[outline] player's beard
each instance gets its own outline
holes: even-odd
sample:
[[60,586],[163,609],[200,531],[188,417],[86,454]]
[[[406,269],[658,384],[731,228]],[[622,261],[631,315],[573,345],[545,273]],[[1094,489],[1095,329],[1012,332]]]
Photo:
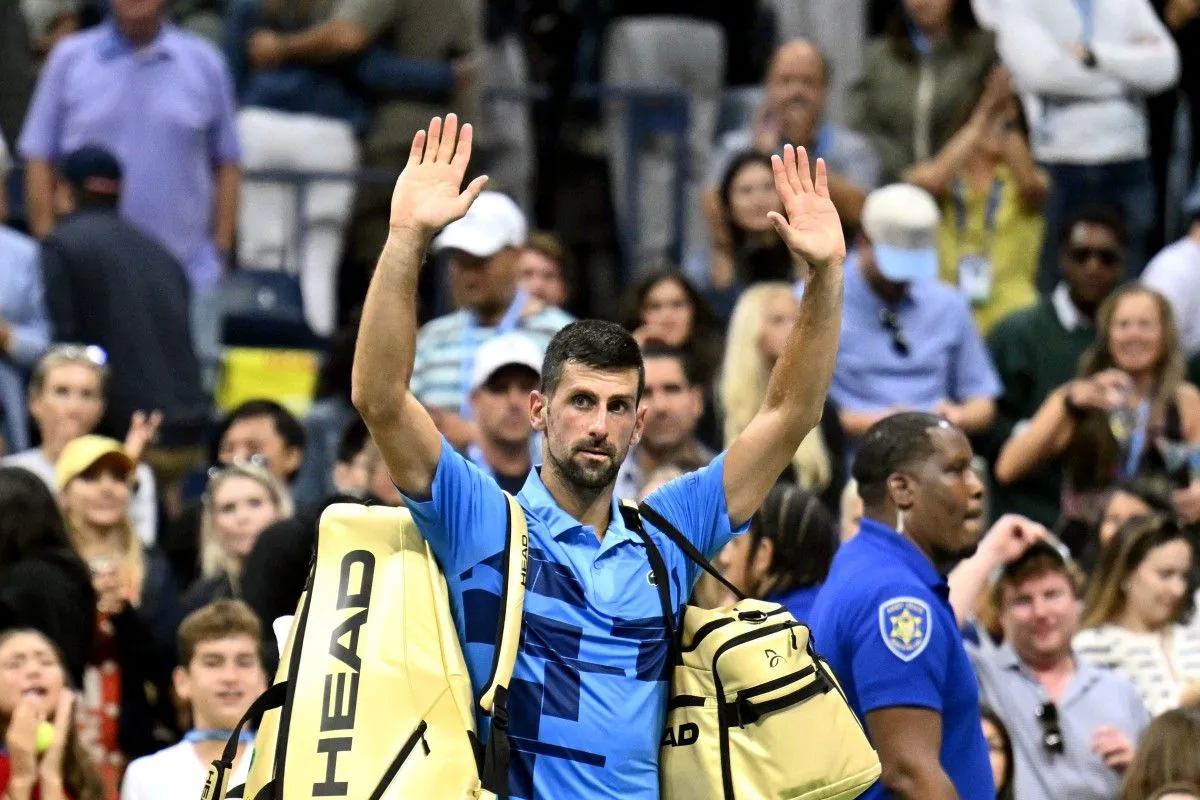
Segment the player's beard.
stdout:
[[[550,459],[554,462],[555,468],[567,483],[583,492],[597,492],[607,488],[614,483],[623,459],[619,457],[614,447],[610,444],[599,445],[590,443],[574,446],[569,457],[561,459],[550,449],[548,453]],[[588,449],[602,449],[608,457],[607,461],[601,464],[592,464],[582,461],[582,453]]]

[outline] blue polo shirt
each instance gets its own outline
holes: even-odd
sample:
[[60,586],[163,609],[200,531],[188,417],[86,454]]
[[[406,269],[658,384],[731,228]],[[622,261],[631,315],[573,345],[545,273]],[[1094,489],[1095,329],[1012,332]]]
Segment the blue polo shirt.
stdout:
[[[831,663],[855,712],[864,720],[869,711],[902,706],[932,709],[942,716],[940,763],[963,800],[994,800],[995,792],[986,743],[981,728],[979,689],[949,602],[948,584],[913,542],[877,521],[863,518],[858,535],[839,548],[809,620],[818,651]],[[893,797],[878,782],[861,797],[870,800]]]
[[[604,539],[559,508],[534,468],[517,498],[527,516],[530,540],[523,636],[510,689],[511,794],[514,798],[546,800],[575,797],[658,800],[658,753],[664,726],[667,687],[662,678],[667,649],[660,602],[644,546],[636,533],[625,528],[615,500]],[[405,501],[446,574],[455,622],[477,698],[491,668],[499,609],[507,501],[494,480],[444,442],[429,501]],[[700,551],[712,557],[740,530],[732,531],[725,500],[722,453],[706,467],[676,479],[653,493],[647,502],[685,533]],[[700,570],[648,522],[645,528],[664,555],[676,610],[687,599]],[[487,720],[479,717],[480,734],[486,739]]]
[[[840,409],[855,411],[879,411],[899,404],[920,410],[932,410],[942,399],[957,402],[980,396],[998,397],[1002,388],[985,345],[978,332],[966,300],[957,290],[936,280],[913,283],[899,302],[891,306],[875,293],[862,274],[857,253],[852,253],[845,264],[845,293],[842,334],[829,395]],[[881,310],[893,311],[909,347],[908,355],[899,355],[893,348],[893,335],[880,319]]]

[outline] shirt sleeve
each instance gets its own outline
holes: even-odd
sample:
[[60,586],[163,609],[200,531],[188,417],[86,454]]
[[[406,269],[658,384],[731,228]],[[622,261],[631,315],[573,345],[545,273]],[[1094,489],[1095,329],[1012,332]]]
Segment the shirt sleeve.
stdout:
[[213,116],[208,135],[208,142],[210,157],[214,166],[237,165],[241,162],[241,148],[236,123],[236,106],[233,80],[227,64],[217,51],[212,52],[214,105]]
[[863,714],[882,708],[909,706],[930,709],[940,713],[943,708],[942,688],[945,683],[949,653],[954,642],[955,632],[938,625],[935,609],[940,600],[926,587],[913,584],[889,584],[865,595],[850,635],[851,668]]
[[647,505],[657,511],[683,533],[700,552],[712,559],[733,537],[748,530],[748,521],[736,529],[732,527],[727,508],[723,480],[725,453],[721,453],[706,466],[669,482],[651,494],[646,500]]
[[54,162],[59,159],[65,107],[64,96],[66,77],[76,50],[67,40],[53,49],[37,83],[18,142],[18,151],[24,159]]
[[50,343],[50,323],[46,308],[43,281],[39,262],[39,252],[36,245],[29,241],[26,274],[28,278],[22,287],[23,295],[12,307],[9,321],[11,338],[9,348],[13,361],[25,367],[33,367],[41,354]]
[[984,397],[995,398],[1001,394],[1001,386],[986,347],[964,301],[956,296],[957,303],[954,309],[960,333],[951,366],[950,398],[959,402],[972,398]]
[[405,506],[446,572],[458,572],[503,550],[506,536],[507,502],[503,491],[496,482],[454,450],[443,437],[441,453],[428,500],[404,497]]

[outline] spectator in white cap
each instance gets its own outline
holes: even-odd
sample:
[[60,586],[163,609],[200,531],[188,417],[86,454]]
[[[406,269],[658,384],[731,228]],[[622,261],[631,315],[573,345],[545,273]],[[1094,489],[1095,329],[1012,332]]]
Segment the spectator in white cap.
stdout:
[[466,447],[466,454],[475,465],[494,478],[501,488],[515,495],[521,490],[533,465],[533,437],[530,396],[539,385],[544,351],[527,336],[519,332],[509,332],[493,337],[477,351],[473,366],[469,399],[478,433],[478,439]]
[[1181,344],[1189,358],[1200,355],[1200,173],[1198,171],[1195,184],[1184,203],[1184,212],[1191,226],[1186,235],[1157,254],[1146,267],[1141,280],[1164,295],[1171,304],[1179,330]]
[[1001,387],[963,294],[938,280],[939,263],[935,245],[941,215],[930,193],[909,184],[893,184],[871,192],[864,205],[860,238],[847,259],[843,331],[829,398],[837,404],[845,435],[853,442],[878,420],[900,409],[929,411],[940,415],[970,434],[980,432],[990,424]]
[[518,288],[516,264],[527,239],[527,224],[523,213],[513,200],[500,193],[483,191],[462,218],[446,226],[432,242],[432,251],[446,253],[450,266],[452,296],[458,310],[428,322],[418,333],[410,391],[431,413],[441,432],[454,447],[461,450],[479,441],[479,427],[474,423],[470,397],[474,362],[482,345],[494,336],[519,330],[544,351],[553,335],[572,319],[560,309],[548,306]]

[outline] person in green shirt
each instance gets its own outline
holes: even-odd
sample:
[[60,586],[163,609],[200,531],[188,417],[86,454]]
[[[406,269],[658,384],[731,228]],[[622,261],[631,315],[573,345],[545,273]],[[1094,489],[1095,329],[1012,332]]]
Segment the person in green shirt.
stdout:
[[[1042,297],[1035,305],[1012,313],[995,325],[988,338],[988,349],[1005,390],[997,401],[995,419],[989,430],[980,436],[975,449],[993,465],[1001,448],[1017,427],[1028,422],[1051,391],[1077,376],[1080,358],[1094,340],[1094,319],[1098,308],[1124,278],[1126,237],[1121,219],[1111,207],[1096,207],[1081,210],[1064,227],[1059,249],[1061,280],[1050,295]],[[1006,513],[1019,513],[1049,527],[1058,523],[1062,474],[1060,467],[1049,464],[1036,473],[1008,485],[993,485],[992,517],[997,518]]]

